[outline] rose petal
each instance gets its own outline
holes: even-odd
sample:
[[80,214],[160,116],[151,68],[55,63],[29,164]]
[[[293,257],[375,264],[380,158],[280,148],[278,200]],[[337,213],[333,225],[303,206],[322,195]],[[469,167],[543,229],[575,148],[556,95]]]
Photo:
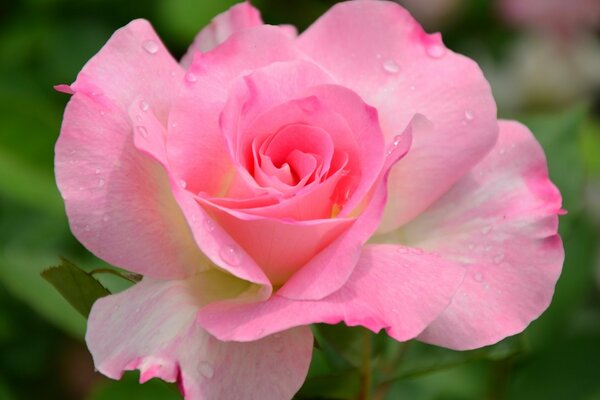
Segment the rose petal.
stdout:
[[381,125],[388,143],[393,142],[394,136],[403,131],[412,117],[419,112],[432,122],[433,128],[423,134],[416,132],[410,154],[396,166],[390,178],[390,198],[380,230],[389,231],[413,218],[440,196],[486,154],[495,142],[497,137],[496,110],[489,85],[474,62],[445,48],[438,35],[427,35],[409,13],[393,2],[383,1],[354,1],[337,4],[297,38],[297,45],[313,60],[332,74],[339,84],[355,91],[369,104],[377,109]]
[[307,264],[293,275],[277,293],[281,296],[297,300],[316,300],[324,298],[342,287],[351,275],[359,259],[363,247],[381,222],[381,218],[387,199],[387,180],[392,167],[407,154],[411,145],[413,124],[420,125],[420,117],[416,117],[409,125],[406,130],[387,151],[382,171],[377,181],[373,186],[372,193],[365,199],[362,210],[353,210],[359,215],[354,224],[331,244],[317,255]]
[[[186,243],[190,248],[195,250],[200,249],[204,268],[214,264],[242,279],[262,285],[261,293],[266,298],[271,292],[271,285],[263,272],[246,252],[205,212],[195,199],[197,197],[188,191],[183,181],[178,180],[170,173],[164,141],[165,133],[158,121],[154,120],[151,113],[145,113],[141,115],[133,115],[134,119],[140,119],[140,126],[136,129],[135,142],[136,148],[146,155],[160,164],[160,169],[167,178],[162,178],[163,183],[173,196],[185,218],[186,228],[191,230],[192,236],[195,240],[195,244]],[[136,109],[135,103],[132,109]]]
[[168,188],[168,180],[159,166],[139,153],[133,145],[134,126],[128,115],[128,110],[136,95],[140,98],[139,106],[156,117],[157,124],[162,127],[182,73],[180,68],[167,52],[148,23],[142,20],[138,20],[117,31],[101,51],[88,62],[72,86],[75,93],[66,108],[60,135],[56,147],[55,170],[58,187],[64,199],[72,232],[93,253],[108,262],[138,273],[158,278],[174,278],[187,276],[202,266],[203,258],[198,250],[182,215]]
[[414,249],[390,245],[371,245],[365,247],[356,267],[350,278],[341,289],[327,297],[316,301],[298,301],[275,295],[265,302],[243,304],[227,302],[212,303],[200,311],[198,322],[207,330],[222,340],[249,341],[292,327],[321,322],[332,324],[344,321],[349,326],[362,325],[375,332],[384,329],[397,340],[404,341],[415,337],[448,306],[464,275],[464,268],[437,256]]
[[558,191],[548,178],[546,162],[543,151],[526,127],[514,122],[501,122],[499,142],[488,156],[429,209],[410,224],[387,236],[374,240],[396,241],[438,252],[444,257],[460,262],[468,267],[468,275],[450,306],[419,338],[424,341],[456,349],[471,349],[491,344],[506,337],[520,332],[546,309],[552,297],[554,286],[560,273],[564,255],[557,229],[558,217],[561,207],[561,198]]
[[243,2],[233,6],[229,9],[213,18],[212,22],[198,33],[189,49],[183,57],[181,61],[181,65],[186,68],[190,66],[195,52],[206,52],[211,50],[227,40],[233,33],[257,26],[259,26],[263,24],[259,11],[248,2]]
[[[216,339],[201,328],[195,321],[196,314],[201,304],[209,298],[233,295],[248,285],[213,270],[182,281],[155,281],[146,279],[124,292],[100,299],[94,304],[89,320],[86,341],[94,359],[96,368],[105,375],[118,380],[124,371],[139,369],[141,382],[157,377],[169,382],[178,382],[186,399],[219,399],[234,398],[259,400],[270,399],[289,400],[300,387],[306,376],[312,353],[312,335],[308,326],[295,329],[250,343],[223,342]],[[223,288],[227,288],[229,293],[214,293]]]

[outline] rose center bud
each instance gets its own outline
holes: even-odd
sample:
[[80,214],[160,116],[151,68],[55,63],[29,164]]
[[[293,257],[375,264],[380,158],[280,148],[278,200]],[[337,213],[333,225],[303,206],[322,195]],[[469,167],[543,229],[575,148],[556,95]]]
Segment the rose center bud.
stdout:
[[220,113],[218,126],[225,152],[224,157],[215,155],[192,162],[198,165],[181,163],[187,190],[194,193],[205,192],[196,198],[218,226],[231,238],[231,242],[242,260],[242,251],[252,258],[274,285],[282,286],[303,269],[318,268],[319,253],[325,252],[355,223],[368,203],[375,183],[381,171],[385,155],[383,135],[379,126],[377,112],[352,91],[331,82],[329,75],[314,65],[303,61],[277,63],[238,78],[228,89],[227,98]]
[[253,174],[255,180],[262,187],[275,188],[284,193],[289,193],[321,182],[329,176],[331,164],[335,152],[334,145],[328,133],[321,128],[304,124],[288,124],[263,140],[255,139],[252,146],[254,163]]

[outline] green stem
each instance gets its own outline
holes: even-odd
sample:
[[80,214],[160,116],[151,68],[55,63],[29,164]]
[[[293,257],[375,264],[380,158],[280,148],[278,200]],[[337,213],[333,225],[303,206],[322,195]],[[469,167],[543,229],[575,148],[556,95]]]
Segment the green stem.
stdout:
[[371,362],[372,350],[372,340],[370,332],[365,330],[364,334],[363,351],[362,375],[361,384],[361,389],[359,399],[362,400],[371,400],[372,372]]
[[[387,363],[386,362],[387,366],[383,372],[386,374],[391,373],[394,369],[398,369],[399,366],[402,362],[412,342],[408,341],[400,343],[394,353],[396,353],[393,357],[391,362]],[[394,382],[391,381],[381,383],[376,387],[374,396],[374,400],[383,400],[391,388]]]

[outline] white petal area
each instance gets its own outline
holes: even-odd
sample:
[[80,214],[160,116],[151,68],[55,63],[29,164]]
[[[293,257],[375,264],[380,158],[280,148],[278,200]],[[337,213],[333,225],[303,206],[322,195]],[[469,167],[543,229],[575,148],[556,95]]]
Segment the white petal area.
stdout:
[[252,294],[254,286],[215,269],[185,280],[162,281],[145,279],[126,291],[100,299],[94,305],[89,320],[86,341],[99,371],[110,378],[119,379],[126,370],[140,370],[140,382],[157,377],[168,382],[177,382],[185,398],[189,400],[235,399],[246,400],[289,400],[301,386],[306,376],[311,357],[313,340],[309,327],[296,328],[252,342],[243,343],[219,341],[201,328],[196,322],[196,315],[201,306],[210,299]]

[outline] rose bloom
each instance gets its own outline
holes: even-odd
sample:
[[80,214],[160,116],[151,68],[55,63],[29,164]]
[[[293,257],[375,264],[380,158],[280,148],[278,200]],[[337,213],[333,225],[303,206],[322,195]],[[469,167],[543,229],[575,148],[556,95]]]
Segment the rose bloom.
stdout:
[[562,197],[548,178],[544,153],[527,128],[515,122],[499,121],[489,86],[475,62],[446,49],[439,34],[426,34],[405,9],[390,1],[356,1],[337,4],[299,37],[291,26],[265,26],[253,6],[243,2],[218,17],[198,35],[180,64],[169,54],[148,22],[139,19],[119,30],[83,68],[74,84],[57,88],[71,94],[56,150],[56,176],[74,235],[94,254],[112,264],[143,275],[143,280],[125,291],[98,300],[90,313],[86,340],[98,371],[117,380],[125,370],[140,369],[142,382],[155,377],[178,383],[186,399],[290,399],[306,378],[313,342],[309,323],[361,325],[376,332],[383,328],[397,341],[416,339],[454,349],[470,349],[491,344],[521,331],[549,305],[564,258],[557,227]]

